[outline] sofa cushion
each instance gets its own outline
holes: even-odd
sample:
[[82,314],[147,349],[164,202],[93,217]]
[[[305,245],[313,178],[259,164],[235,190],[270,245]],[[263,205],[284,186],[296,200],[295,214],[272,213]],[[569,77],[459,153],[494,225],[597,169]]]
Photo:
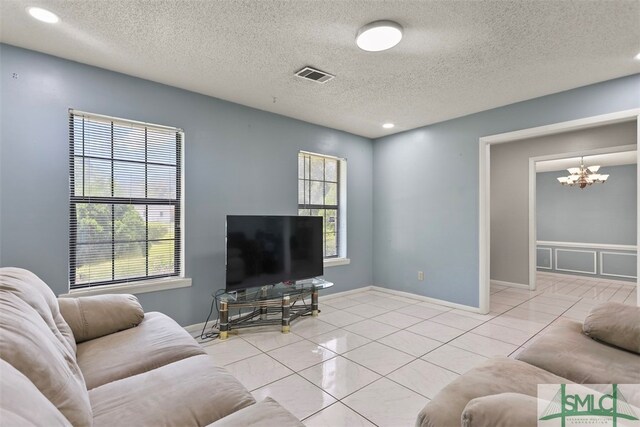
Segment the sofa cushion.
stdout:
[[0,334],[0,358],[11,365],[29,379],[42,394],[60,411],[71,424],[79,426],[91,425],[92,415],[86,386],[72,348],[66,338],[61,334],[45,300],[53,301],[53,305],[57,307],[55,297],[49,298],[40,286],[31,286],[34,282],[29,278],[16,280],[3,275],[0,279]]
[[205,353],[201,346],[182,328],[173,320],[163,314],[155,312],[145,313],[144,320],[136,327],[128,329],[78,344],[77,357],[78,363],[84,375],[87,386],[89,390],[107,383],[154,369],[185,358]]
[[36,387],[29,379],[5,361],[0,359],[0,412],[0,425],[9,426],[71,426],[69,422],[62,414]]
[[461,422],[461,415],[467,404],[473,399],[484,396],[508,392],[525,394],[531,396],[537,396],[537,384],[554,384],[570,382],[565,379],[526,363],[506,358],[494,358],[483,362],[450,383],[433,398],[418,415],[417,425],[425,427],[459,426]]
[[599,305],[593,308],[585,319],[583,326],[583,332],[590,337],[603,342],[640,354],[640,307],[632,306],[614,302],[608,302]]
[[263,401],[247,407],[240,410],[207,426],[208,427],[235,427],[239,426],[248,427],[305,427],[299,420],[270,397],[266,397]]
[[640,357],[634,353],[596,341],[584,334],[582,330],[582,323],[565,320],[552,326],[539,338],[518,355],[517,359],[536,366],[580,384],[640,383]]
[[59,298],[60,313],[72,329],[76,344],[137,326],[144,317],[144,312],[136,297],[132,295],[120,294],[103,295],[73,298]]
[[536,397],[518,393],[501,393],[472,399],[466,406],[462,414],[462,427],[511,427],[515,426],[522,427],[536,427],[538,423],[537,413],[538,401]]
[[215,366],[212,359],[207,355],[200,355],[181,360],[144,373],[100,386],[89,392],[94,415],[94,426],[152,426],[156,427],[163,426],[204,426],[243,408],[256,403],[250,393],[230,374],[223,368]]

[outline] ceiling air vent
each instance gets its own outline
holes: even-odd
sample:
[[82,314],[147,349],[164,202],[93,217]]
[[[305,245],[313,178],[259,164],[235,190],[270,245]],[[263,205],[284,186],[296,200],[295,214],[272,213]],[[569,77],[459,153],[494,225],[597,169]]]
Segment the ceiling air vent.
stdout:
[[314,81],[318,83],[325,83],[335,77],[334,75],[307,66],[294,74],[297,76],[306,79]]

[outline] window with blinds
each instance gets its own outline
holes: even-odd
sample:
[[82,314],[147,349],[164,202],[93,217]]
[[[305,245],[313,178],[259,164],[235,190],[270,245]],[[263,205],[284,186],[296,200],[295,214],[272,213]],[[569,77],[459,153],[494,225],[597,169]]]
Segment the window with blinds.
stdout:
[[183,133],[180,129],[153,125],[70,110],[69,117],[70,183],[70,247],[69,280],[71,289],[138,281],[148,279],[181,275],[181,172]]
[[342,160],[335,157],[321,155],[304,152],[300,152],[298,158],[298,215],[323,216],[324,252],[324,258],[335,258],[339,256],[340,224],[340,165]]

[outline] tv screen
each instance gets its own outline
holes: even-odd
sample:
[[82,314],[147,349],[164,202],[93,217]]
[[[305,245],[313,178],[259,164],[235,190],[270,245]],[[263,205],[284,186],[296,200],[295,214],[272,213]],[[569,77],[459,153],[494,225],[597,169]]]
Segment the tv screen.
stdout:
[[300,280],[323,275],[323,226],[322,217],[300,216],[227,216],[226,227],[226,290],[239,290],[290,281]]

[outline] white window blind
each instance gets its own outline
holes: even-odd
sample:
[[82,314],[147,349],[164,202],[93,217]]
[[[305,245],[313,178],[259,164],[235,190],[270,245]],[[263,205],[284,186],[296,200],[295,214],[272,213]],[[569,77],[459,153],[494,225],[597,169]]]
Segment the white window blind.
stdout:
[[70,187],[70,242],[69,282],[72,289],[181,275],[182,256],[181,215],[181,173],[183,132],[177,128],[159,126],[70,110],[69,115]]

